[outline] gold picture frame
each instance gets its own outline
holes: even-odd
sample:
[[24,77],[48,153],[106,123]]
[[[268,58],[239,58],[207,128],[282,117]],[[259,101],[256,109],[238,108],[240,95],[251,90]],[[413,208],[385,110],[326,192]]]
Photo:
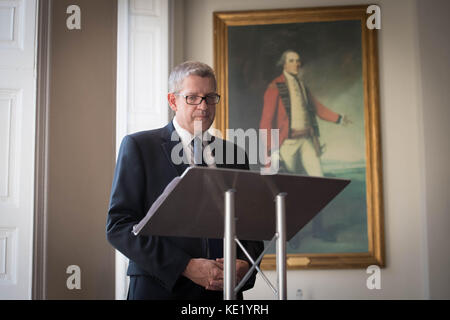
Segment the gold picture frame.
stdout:
[[[302,30],[301,38],[311,48],[315,48],[315,52],[310,51],[310,62],[316,69],[323,64],[316,61],[327,62],[325,54],[321,56],[321,52],[330,52],[328,45],[320,42],[321,38],[316,38],[314,30],[341,30],[343,39],[347,39],[344,31],[347,21],[351,28],[360,30],[360,43],[349,47],[360,48],[360,69],[361,79],[360,93],[362,109],[361,114],[361,136],[364,146],[361,151],[364,155],[365,203],[366,213],[360,214],[367,228],[362,228],[363,238],[367,240],[366,249],[348,252],[334,251],[287,253],[287,269],[328,269],[365,268],[370,265],[385,267],[382,172],[380,130],[378,55],[377,38],[377,31],[366,28],[367,6],[345,6],[340,7],[305,8],[232,12],[214,12],[214,66],[217,74],[218,90],[222,97],[216,111],[215,127],[224,133],[230,124],[230,94],[237,90],[235,86],[230,89],[230,71],[246,69],[245,65],[230,65],[230,55],[236,56],[233,49],[246,47],[246,42],[259,43],[254,53],[256,58],[269,52],[274,48],[281,50],[277,45],[281,35],[296,36],[296,30]],[[276,269],[275,254],[266,254],[261,263],[262,269]],[[252,70],[258,70],[260,79],[266,63],[260,63],[256,69],[254,60]],[[255,104],[246,102],[248,107],[257,109],[262,103],[260,97]],[[289,34],[283,29],[288,27],[293,31]],[[241,86],[242,90],[252,91],[245,86]],[[238,39],[240,45],[233,43],[234,39]],[[254,89],[262,96],[264,91]],[[326,39],[333,36],[323,33]],[[346,70],[341,63],[339,70]],[[352,63],[350,59],[349,65],[354,66],[359,64]],[[337,51],[342,48],[336,45]],[[266,77],[266,83],[271,81]],[[255,82],[249,82],[251,87]],[[338,80],[339,73],[335,73]],[[260,42],[256,42],[260,38]]]

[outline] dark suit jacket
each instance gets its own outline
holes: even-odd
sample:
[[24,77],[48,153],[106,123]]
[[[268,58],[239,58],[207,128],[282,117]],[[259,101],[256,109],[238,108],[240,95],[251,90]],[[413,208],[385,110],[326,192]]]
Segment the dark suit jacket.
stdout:
[[[107,239],[115,248],[128,257],[130,261],[127,274],[131,276],[146,276],[146,286],[152,286],[146,290],[152,292],[152,298],[159,299],[223,299],[223,292],[207,290],[181,275],[191,258],[207,258],[205,247],[206,239],[154,236],[134,236],[131,228],[143,218],[153,203],[172,179],[182,174],[188,166],[184,164],[174,165],[170,157],[172,148],[181,141],[171,141],[171,137],[174,127],[171,121],[167,126],[159,129],[140,132],[126,136],[123,140],[120,149],[112,187],[106,230]],[[244,245],[255,260],[263,250],[263,243],[258,241],[243,241]],[[246,164],[238,165],[217,165],[217,167],[224,167],[248,170],[248,162],[246,157]],[[256,274],[254,273],[242,290],[253,287]],[[238,247],[237,252],[237,258],[249,261]],[[237,153],[237,147],[233,144],[235,157]],[[241,292],[237,297],[243,297]]]

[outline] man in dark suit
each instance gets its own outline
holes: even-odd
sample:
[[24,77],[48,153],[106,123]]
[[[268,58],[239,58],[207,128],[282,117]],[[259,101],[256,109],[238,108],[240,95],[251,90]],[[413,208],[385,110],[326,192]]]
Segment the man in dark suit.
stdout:
[[[106,234],[109,242],[130,260],[127,273],[130,277],[128,299],[212,299],[219,300],[223,298],[223,249],[221,240],[155,236],[133,236],[132,229],[146,214],[153,203],[173,178],[179,175],[198,158],[194,151],[199,144],[206,146],[211,138],[207,131],[214,121],[216,105],[221,97],[216,92],[216,80],[213,70],[207,65],[197,62],[186,62],[174,68],[169,78],[168,102],[175,115],[173,121],[163,128],[140,132],[126,136],[121,144],[112,187]],[[206,147],[200,164],[214,166],[249,170],[248,161],[242,164],[225,164],[227,146],[229,142],[223,142],[223,159],[215,159],[215,153]],[[249,269],[250,263],[238,247],[236,263],[236,276],[239,281]],[[244,245],[255,260],[263,250],[263,243],[259,241],[243,241]],[[237,299],[242,299],[242,291],[253,287],[257,273],[253,273],[251,277],[238,295]],[[174,157],[177,153],[172,150],[181,143],[184,163],[179,164]],[[236,161],[240,149],[233,145]],[[199,199],[207,195],[199,194]]]

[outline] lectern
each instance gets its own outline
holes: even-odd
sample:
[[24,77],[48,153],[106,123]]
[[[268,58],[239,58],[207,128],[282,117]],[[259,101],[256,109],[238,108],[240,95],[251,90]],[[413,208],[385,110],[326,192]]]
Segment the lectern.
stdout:
[[[180,177],[176,177],[165,189],[152,206],[145,217],[133,229],[134,235],[150,235],[224,239],[224,300],[235,299],[235,295],[245,283],[256,268],[263,278],[276,294],[278,299],[287,299],[286,274],[286,243],[334,198],[337,194],[343,190],[350,180],[285,174],[262,175],[258,172],[230,169],[201,167],[195,166],[187,169]],[[276,240],[276,257],[278,288],[274,287],[261,271],[258,266],[267,250]],[[239,245],[249,260],[253,264],[239,284],[235,287],[235,242]],[[251,257],[238,239],[253,240],[271,240],[259,257]]]

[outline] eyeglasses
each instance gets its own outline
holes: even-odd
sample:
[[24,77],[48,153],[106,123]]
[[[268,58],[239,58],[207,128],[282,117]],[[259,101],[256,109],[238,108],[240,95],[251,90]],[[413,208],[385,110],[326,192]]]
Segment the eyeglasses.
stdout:
[[189,95],[177,94],[175,95],[183,96],[185,99],[187,104],[192,105],[199,105],[201,104],[204,99],[206,103],[208,105],[210,105],[217,104],[220,100],[220,95],[217,94],[213,94],[207,95],[203,97],[194,95]]

